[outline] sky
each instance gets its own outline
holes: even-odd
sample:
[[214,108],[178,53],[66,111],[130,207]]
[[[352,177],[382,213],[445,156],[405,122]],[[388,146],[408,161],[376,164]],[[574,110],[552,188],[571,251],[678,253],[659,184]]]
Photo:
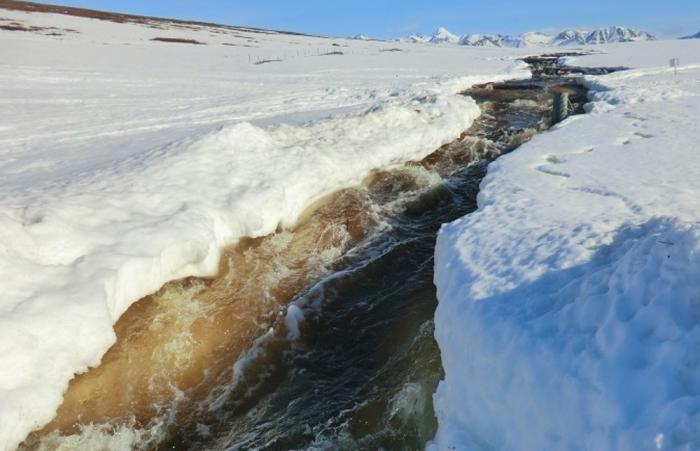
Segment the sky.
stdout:
[[145,15],[206,21],[226,24],[339,36],[353,36],[360,33],[376,38],[385,39],[396,38],[416,32],[431,33],[440,25],[456,34],[488,33],[519,34],[528,31],[552,31],[567,28],[589,28],[612,25],[622,25],[647,31],[660,37],[676,37],[700,32],[700,0],[443,0],[356,0],[350,1],[328,0],[128,0],[43,0],[50,3]]

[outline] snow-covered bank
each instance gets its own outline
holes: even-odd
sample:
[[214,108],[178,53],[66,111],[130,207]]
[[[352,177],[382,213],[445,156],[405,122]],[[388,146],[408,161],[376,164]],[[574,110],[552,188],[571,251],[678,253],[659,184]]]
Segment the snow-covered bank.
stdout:
[[[114,339],[112,325],[131,303],[159,288],[166,281],[189,275],[212,275],[222,247],[243,236],[261,236],[293,222],[307,205],[326,193],[358,182],[372,169],[424,156],[459,135],[479,113],[473,101],[452,94],[476,82],[526,75],[523,64],[516,62],[518,51],[486,51],[479,49],[437,49],[403,44],[334,39],[200,27],[119,23],[49,14],[0,10],[1,21],[26,31],[0,30],[0,104],[0,271],[4,289],[0,299],[0,449],[13,449],[28,433],[50,421],[72,374],[97,364]],[[152,40],[162,38],[196,40],[204,45]]]
[[[700,101],[700,43],[671,41],[604,46],[605,54],[576,58],[575,65],[627,65],[634,70],[587,79],[592,91],[591,114],[573,118],[492,164],[481,188],[478,212],[443,227],[436,251],[436,281],[440,303],[436,315],[436,331],[446,375],[434,398],[440,426],[434,446],[440,449],[629,449],[695,449],[700,447],[700,334],[698,308],[700,287],[700,157],[698,153]],[[683,65],[675,76],[667,60],[679,56]]]

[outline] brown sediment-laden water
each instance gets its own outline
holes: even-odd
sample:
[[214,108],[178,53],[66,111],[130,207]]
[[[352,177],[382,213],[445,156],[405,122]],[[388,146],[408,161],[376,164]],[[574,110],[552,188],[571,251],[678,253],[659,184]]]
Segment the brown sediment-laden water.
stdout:
[[312,205],[294,227],[262,238],[245,239],[224,250],[216,278],[189,278],[168,283],[161,290],[134,303],[116,324],[117,342],[104,356],[100,366],[73,378],[54,421],[25,440],[24,449],[104,449],[108,446],[147,449],[421,449],[437,430],[431,397],[442,375],[439,351],[433,337],[433,314],[437,302],[432,282],[434,243],[439,226],[475,210],[478,188],[488,162],[525,142],[550,126],[553,95],[563,90],[569,94],[571,113],[582,113],[587,91],[559,67],[554,56],[528,59],[536,75],[530,80],[480,85],[465,92],[479,103],[483,113],[461,137],[423,159],[370,173],[361,186],[341,190]]

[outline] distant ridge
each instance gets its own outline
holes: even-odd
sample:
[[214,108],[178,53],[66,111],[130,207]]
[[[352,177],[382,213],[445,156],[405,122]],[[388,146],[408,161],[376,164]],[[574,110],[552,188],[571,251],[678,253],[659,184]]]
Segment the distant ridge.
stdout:
[[0,9],[15,10],[30,12],[38,12],[58,14],[102,20],[120,23],[149,23],[158,22],[183,25],[190,25],[214,27],[242,30],[264,33],[277,33],[304,36],[315,36],[305,33],[293,32],[278,30],[270,30],[252,27],[238,26],[227,25],[207,22],[134,15],[82,8],[57,5],[52,5],[32,2],[12,0],[0,0]]
[[630,42],[654,40],[654,36],[646,32],[620,26],[612,26],[593,30],[570,29],[554,34],[531,32],[516,36],[497,34],[469,34],[461,36],[455,35],[442,26],[431,36],[420,34],[415,34],[399,40],[407,42],[443,44],[455,44],[478,47],[516,47],[594,45],[608,43]]
[[700,32],[697,33],[693,35],[687,36],[680,38],[681,39],[700,39]]

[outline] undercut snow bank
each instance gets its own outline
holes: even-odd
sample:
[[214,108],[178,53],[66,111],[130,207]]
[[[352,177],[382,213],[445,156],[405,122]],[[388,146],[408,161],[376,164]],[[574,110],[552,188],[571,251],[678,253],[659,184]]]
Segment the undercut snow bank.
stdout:
[[0,310],[0,368],[0,442],[10,450],[30,431],[49,421],[61,400],[62,391],[73,374],[97,363],[115,338],[111,326],[132,302],[158,289],[167,281],[189,275],[212,275],[216,271],[221,248],[242,236],[262,236],[275,231],[279,224],[290,225],[316,199],[341,187],[358,184],[371,170],[405,160],[421,158],[458,136],[480,113],[472,99],[455,96],[427,96],[384,103],[364,113],[324,121],[305,126],[281,126],[265,129],[241,122],[188,142],[177,142],[132,159],[95,179],[29,198],[3,198],[0,219],[0,271],[4,276],[5,293]]
[[[700,69],[692,60],[675,75],[668,67],[645,68],[586,80],[593,89],[591,114],[572,118],[489,166],[478,200],[480,210],[443,227],[437,242],[435,272],[439,303],[436,315],[436,334],[446,375],[433,398],[440,426],[433,447],[446,450],[499,449],[639,450],[700,448],[700,164],[698,118],[700,114]],[[688,44],[671,43],[624,47],[627,60],[649,61],[655,48],[658,63]],[[609,62],[622,47],[609,47],[611,56],[591,56]],[[699,43],[694,54],[700,59]]]

